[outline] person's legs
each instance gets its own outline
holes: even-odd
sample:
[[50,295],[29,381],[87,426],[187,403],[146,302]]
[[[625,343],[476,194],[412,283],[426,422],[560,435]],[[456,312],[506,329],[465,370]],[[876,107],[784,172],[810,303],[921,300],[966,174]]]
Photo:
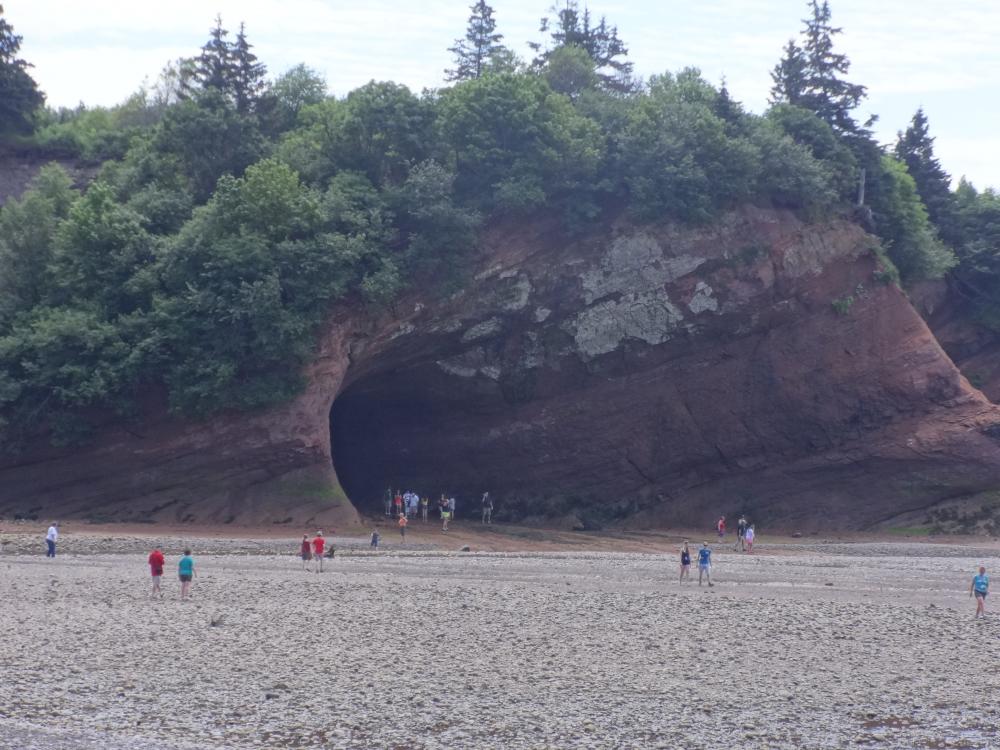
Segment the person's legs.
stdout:
[[53,558],[56,556],[56,544],[51,540],[46,540],[47,547],[47,551],[46,556]]
[[985,602],[985,598],[977,593],[975,597],[977,605],[976,614],[976,618],[985,616],[984,607]]
[[321,554],[316,555],[316,556],[318,563],[318,568],[316,572],[321,573],[323,569],[323,555]]
[[699,565],[699,587],[701,587],[702,586],[703,576],[705,569],[703,566]]

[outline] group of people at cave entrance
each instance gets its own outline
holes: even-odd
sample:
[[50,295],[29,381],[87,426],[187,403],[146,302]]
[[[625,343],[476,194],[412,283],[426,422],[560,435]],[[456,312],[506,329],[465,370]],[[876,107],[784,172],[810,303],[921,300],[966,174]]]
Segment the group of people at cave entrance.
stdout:
[[[400,489],[394,491],[391,487],[386,489],[383,497],[385,517],[397,519],[401,534],[405,539],[405,529],[408,521],[419,517],[426,523],[433,504],[437,511],[442,524],[442,530],[447,532],[449,521],[456,519],[456,498],[443,492],[437,501],[432,503],[428,496],[421,496],[409,490],[404,491]],[[482,523],[491,525],[494,506],[492,497],[488,491],[483,494],[481,502]]]

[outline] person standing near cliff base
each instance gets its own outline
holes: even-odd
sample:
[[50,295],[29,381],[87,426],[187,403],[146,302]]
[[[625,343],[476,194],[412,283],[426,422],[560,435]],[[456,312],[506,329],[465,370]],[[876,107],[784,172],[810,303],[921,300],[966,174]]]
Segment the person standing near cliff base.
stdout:
[[406,528],[408,523],[408,519],[406,515],[404,515],[399,518],[398,523],[400,533],[402,541],[405,542]]
[[159,547],[155,547],[148,557],[152,581],[152,588],[151,597],[158,594],[162,597],[161,583],[165,564],[165,559],[163,554]]
[[482,500],[482,524],[492,524],[493,501],[489,492],[488,491],[484,493]]
[[752,550],[755,538],[755,530],[753,525],[751,525],[745,530],[746,553],[752,553]]
[[703,576],[707,577],[708,586],[712,588],[711,575],[711,551],[706,540],[699,552],[699,588],[702,584],[702,580]]
[[56,558],[56,545],[58,538],[58,522],[53,522],[50,526],[47,532],[46,539],[47,549],[46,556],[52,558]]
[[307,534],[304,534],[300,545],[300,556],[303,562],[303,570],[308,570],[310,561],[312,557],[312,550],[310,541]]
[[318,562],[317,572],[321,574],[323,567],[323,559],[325,544],[322,531],[318,530],[312,542],[313,552],[313,556]]
[[190,588],[194,575],[194,561],[190,549],[185,549],[183,555],[178,564],[178,570],[181,587],[180,598],[183,600],[190,597]]
[[718,535],[720,542],[724,539],[725,535],[726,527],[725,517],[721,516],[717,523],[717,529]]
[[980,566],[978,575],[974,576],[970,588],[970,597],[975,596],[977,606],[975,618],[985,617],[985,601],[988,595],[989,581],[985,567]]
[[740,549],[741,551],[745,551],[745,538],[747,527],[747,521],[744,515],[741,514],[737,524],[737,539],[733,549]]
[[686,577],[690,582],[690,572],[691,558],[689,550],[688,541],[685,540],[681,549],[680,558],[680,574],[679,583],[683,583]]

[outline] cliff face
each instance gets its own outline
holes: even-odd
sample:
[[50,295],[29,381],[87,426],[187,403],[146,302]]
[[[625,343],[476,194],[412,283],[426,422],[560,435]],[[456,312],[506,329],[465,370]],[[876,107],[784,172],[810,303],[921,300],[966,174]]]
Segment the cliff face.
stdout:
[[784,212],[745,209],[708,228],[637,227],[621,222],[582,240],[567,240],[554,228],[535,223],[497,228],[487,236],[473,281],[452,297],[416,293],[397,304],[393,315],[344,310],[331,318],[302,396],[282,409],[195,425],[152,416],[138,429],[110,428],[98,443],[82,452],[37,454],[0,464],[0,511],[241,522],[348,521],[356,517],[340,486],[358,507],[374,508],[386,484],[459,496],[459,516],[472,511],[482,490],[491,489],[505,518],[559,518],[572,524],[689,525],[707,523],[721,512],[747,511],[770,526],[809,524],[860,528],[950,498],[1000,487],[1000,442],[989,436],[1000,412],[964,380],[900,290],[878,283],[867,235],[846,221],[807,226]]

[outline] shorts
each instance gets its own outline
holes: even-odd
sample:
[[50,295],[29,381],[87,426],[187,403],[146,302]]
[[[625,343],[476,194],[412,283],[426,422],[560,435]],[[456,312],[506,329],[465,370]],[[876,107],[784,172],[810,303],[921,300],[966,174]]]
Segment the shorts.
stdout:
[[190,582],[192,579],[192,575],[190,574],[180,574],[179,577],[181,582]]
[[977,599],[981,599],[985,600],[988,592],[982,591],[975,591],[975,596]]
[[699,564],[698,569],[699,567],[699,571],[703,571],[704,572],[709,573],[711,569],[711,565],[709,564]]
[[452,514],[448,511],[443,511],[441,514],[441,518],[444,520],[450,520]]
[[161,577],[163,575],[163,571],[162,567],[157,569],[152,569],[151,572],[151,576],[155,578],[157,577]]

